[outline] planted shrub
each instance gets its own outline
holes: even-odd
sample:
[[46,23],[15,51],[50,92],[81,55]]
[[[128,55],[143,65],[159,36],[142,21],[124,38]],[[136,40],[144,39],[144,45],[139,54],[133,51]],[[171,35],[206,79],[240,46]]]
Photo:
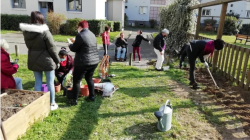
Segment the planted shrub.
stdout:
[[77,18],[73,18],[75,19],[69,19],[67,20],[65,25],[63,26],[65,27],[64,30],[65,34],[68,35],[76,35],[77,33],[77,31],[78,23],[84,19]]
[[89,25],[89,29],[97,36],[98,36],[105,30],[105,26],[109,23],[108,22],[107,20],[88,20]]
[[207,26],[205,28],[206,31],[213,31],[215,29],[210,25],[212,24],[207,24]]
[[149,21],[151,28],[154,28],[156,26],[157,22],[155,19],[150,19]]
[[250,35],[250,24],[243,24],[241,29],[240,30],[240,34],[249,35]]
[[52,34],[59,34],[60,32],[60,27],[63,21],[67,19],[66,18],[65,15],[58,13],[51,12],[47,14],[47,17],[48,25]]
[[16,31],[20,30],[19,27],[19,23],[30,23],[30,16],[26,15],[18,15],[10,14],[12,15],[6,14],[1,14],[1,29],[6,30],[16,30]]
[[232,16],[238,19],[240,18],[240,14],[239,14],[232,12],[231,13],[227,13],[226,16]]
[[110,27],[110,31],[113,32],[114,30],[114,21],[109,21],[107,22],[109,27]]
[[114,24],[114,31],[121,31],[121,22],[117,21],[115,21]]
[[206,19],[205,18],[204,23],[207,27],[208,24],[213,27],[214,27],[214,26],[217,22],[217,20],[211,19]]
[[224,29],[223,34],[228,35],[234,35],[238,33],[240,28],[241,28],[242,24],[242,20],[238,20],[236,17],[232,16],[226,16],[226,17],[224,25]]

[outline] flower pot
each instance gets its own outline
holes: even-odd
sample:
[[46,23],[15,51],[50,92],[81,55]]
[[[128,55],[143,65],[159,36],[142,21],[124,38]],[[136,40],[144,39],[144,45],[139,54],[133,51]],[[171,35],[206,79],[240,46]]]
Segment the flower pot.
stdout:
[[101,79],[99,78],[93,78],[93,82],[96,83],[100,83],[101,81]]
[[89,92],[88,85],[85,85],[81,86],[81,96],[89,96]]
[[56,94],[58,92],[60,92],[61,88],[61,84],[60,83],[56,83],[55,86],[55,90]]

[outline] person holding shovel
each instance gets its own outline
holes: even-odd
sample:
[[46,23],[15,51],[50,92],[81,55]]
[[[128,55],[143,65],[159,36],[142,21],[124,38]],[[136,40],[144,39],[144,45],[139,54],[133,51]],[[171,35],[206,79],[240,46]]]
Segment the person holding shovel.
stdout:
[[180,64],[180,68],[182,67],[182,63],[184,60],[186,56],[188,56],[189,64],[190,64],[190,68],[189,72],[190,78],[189,77],[190,82],[189,84],[193,86],[194,89],[198,89],[199,87],[195,80],[195,66],[196,60],[198,57],[203,64],[204,64],[205,68],[209,68],[209,66],[207,62],[205,61],[208,57],[212,56],[214,51],[217,51],[222,50],[225,44],[225,43],[223,40],[219,39],[215,40],[194,40],[189,43],[188,43],[183,46],[181,56],[179,66]]

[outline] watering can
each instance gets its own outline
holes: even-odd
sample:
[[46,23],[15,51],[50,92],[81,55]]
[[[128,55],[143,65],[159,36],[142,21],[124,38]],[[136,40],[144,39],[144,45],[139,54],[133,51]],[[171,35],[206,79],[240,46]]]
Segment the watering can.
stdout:
[[162,132],[170,130],[171,126],[172,119],[172,115],[173,109],[171,105],[170,100],[167,100],[165,104],[166,105],[161,106],[159,109],[159,111],[157,111],[154,113],[158,120],[157,127],[159,131],[164,131]]

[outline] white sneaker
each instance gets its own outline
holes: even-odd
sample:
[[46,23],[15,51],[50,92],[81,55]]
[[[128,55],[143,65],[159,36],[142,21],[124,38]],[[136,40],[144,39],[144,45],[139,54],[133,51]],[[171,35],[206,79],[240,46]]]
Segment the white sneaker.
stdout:
[[140,64],[140,61],[139,62]]
[[54,103],[55,104],[51,104],[50,109],[52,111],[58,109],[58,104]]

